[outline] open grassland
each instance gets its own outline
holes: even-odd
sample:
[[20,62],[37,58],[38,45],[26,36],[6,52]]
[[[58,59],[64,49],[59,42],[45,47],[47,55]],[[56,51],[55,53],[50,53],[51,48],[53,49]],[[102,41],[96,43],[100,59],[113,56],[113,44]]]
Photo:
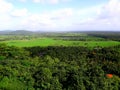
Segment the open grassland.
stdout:
[[24,40],[14,40],[4,41],[0,42],[1,43],[5,43],[10,46],[26,47],[39,46],[45,47],[48,46],[81,46],[90,47],[94,47],[98,46],[103,47],[111,46],[120,45],[120,42],[116,41],[72,41],[58,40],[60,39],[56,40],[51,38],[36,38],[38,39]]

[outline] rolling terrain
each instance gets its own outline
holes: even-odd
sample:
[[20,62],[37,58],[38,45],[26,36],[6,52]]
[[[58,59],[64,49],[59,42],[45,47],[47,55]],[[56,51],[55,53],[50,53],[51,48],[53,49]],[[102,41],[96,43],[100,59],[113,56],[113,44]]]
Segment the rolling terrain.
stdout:
[[[9,32],[9,34],[5,34],[5,33],[0,35],[0,90],[120,90],[120,49],[119,32],[113,34],[110,32],[105,33],[101,32],[88,32],[68,32],[46,33],[48,32],[40,33],[35,33],[27,31],[21,31]],[[113,35],[110,37],[111,33]]]
[[[0,40],[1,42],[0,43],[6,43],[7,45],[14,46],[25,47],[40,46],[44,47],[49,46],[76,46],[93,47],[104,47],[111,46],[120,45],[119,38],[120,40],[119,36],[120,38],[120,32],[113,32],[115,33],[109,32],[68,32],[62,33],[64,32],[58,33],[50,33],[44,32],[44,33],[27,31],[23,30],[18,30],[20,31],[13,31],[8,33],[10,34],[5,35],[1,35]],[[111,34],[111,38],[110,36]]]

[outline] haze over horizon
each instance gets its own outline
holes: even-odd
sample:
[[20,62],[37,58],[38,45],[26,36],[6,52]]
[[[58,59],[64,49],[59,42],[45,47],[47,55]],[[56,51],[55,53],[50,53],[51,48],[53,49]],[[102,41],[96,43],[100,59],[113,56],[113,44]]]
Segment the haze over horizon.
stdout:
[[35,31],[33,30],[52,31],[69,31],[80,30],[84,31],[88,30],[95,30],[95,31],[99,30],[104,31],[112,31],[110,30],[116,31],[120,31],[120,0],[0,0],[0,31],[3,30],[28,30]]

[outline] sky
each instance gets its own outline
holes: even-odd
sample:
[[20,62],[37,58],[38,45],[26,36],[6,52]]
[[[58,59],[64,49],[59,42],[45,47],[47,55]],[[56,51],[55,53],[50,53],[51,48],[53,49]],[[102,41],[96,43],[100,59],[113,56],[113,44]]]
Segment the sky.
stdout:
[[98,31],[96,30],[108,31],[106,30],[113,31],[120,31],[120,0],[0,0],[0,30],[25,30],[38,31],[36,30],[43,31],[79,31],[92,30]]

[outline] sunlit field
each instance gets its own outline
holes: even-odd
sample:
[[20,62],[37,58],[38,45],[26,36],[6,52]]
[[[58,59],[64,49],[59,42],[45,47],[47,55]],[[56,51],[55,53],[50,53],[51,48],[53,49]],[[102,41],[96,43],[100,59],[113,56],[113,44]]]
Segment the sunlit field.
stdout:
[[77,46],[92,47],[97,47],[98,46],[103,47],[112,46],[119,45],[120,43],[120,42],[114,41],[69,41],[61,40],[55,39],[57,40],[50,38],[39,38],[41,39],[37,38],[39,39],[24,40],[14,40],[4,41],[0,43],[5,43],[10,46],[26,47],[39,46],[45,47],[48,46]]

